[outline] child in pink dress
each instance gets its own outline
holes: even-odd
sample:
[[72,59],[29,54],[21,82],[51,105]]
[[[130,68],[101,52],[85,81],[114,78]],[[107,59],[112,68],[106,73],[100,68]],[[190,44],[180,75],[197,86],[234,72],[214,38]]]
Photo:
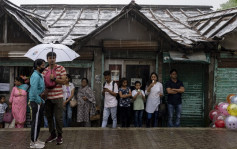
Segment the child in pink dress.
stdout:
[[13,87],[9,101],[10,103],[9,107],[12,108],[12,113],[15,120],[15,128],[24,128],[24,124],[26,120],[27,101],[27,92],[28,86],[27,84],[23,84],[24,82],[24,80],[22,78],[18,77],[16,77],[14,82],[15,86]]

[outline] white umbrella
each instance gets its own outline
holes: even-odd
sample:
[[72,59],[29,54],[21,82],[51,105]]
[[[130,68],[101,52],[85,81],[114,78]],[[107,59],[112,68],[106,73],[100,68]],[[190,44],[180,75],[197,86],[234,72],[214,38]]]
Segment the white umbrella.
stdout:
[[73,50],[66,46],[62,44],[55,44],[49,43],[51,44],[40,44],[35,46],[28,50],[28,51],[24,56],[29,58],[35,61],[37,59],[42,59],[46,61],[47,61],[47,53],[52,52],[52,51],[56,53],[56,62],[72,61],[76,58],[80,56],[79,54],[78,54]]

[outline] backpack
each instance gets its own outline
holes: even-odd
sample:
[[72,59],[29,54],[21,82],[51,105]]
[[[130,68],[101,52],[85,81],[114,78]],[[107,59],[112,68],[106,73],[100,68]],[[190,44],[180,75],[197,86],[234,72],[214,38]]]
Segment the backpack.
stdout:
[[55,87],[56,86],[56,82],[51,80],[50,77],[50,76],[52,73],[55,77],[56,75],[56,68],[52,69],[51,71],[49,70],[44,74],[44,78],[45,86],[46,88],[51,89]]
[[[113,88],[112,86],[112,90],[114,93],[114,88],[115,82],[114,80],[112,83]],[[120,98],[119,93],[117,93],[116,99],[119,100]],[[106,83],[105,81],[103,84],[103,89]]]

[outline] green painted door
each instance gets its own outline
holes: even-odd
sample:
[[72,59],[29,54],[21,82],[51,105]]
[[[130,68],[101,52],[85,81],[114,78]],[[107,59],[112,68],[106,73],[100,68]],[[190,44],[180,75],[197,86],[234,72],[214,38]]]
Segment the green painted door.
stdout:
[[215,74],[215,87],[214,92],[215,90],[216,103],[222,102],[226,101],[226,97],[230,94],[237,94],[237,79],[236,81],[237,75],[237,68],[217,68]]
[[[169,71],[172,69],[176,69],[178,72],[178,76],[179,80],[183,81],[183,82],[185,89],[185,93],[183,93],[182,98],[182,107],[181,122],[181,126],[185,127],[188,126],[197,126],[199,127],[204,126],[204,74],[204,64],[188,63],[180,63],[178,64],[174,63],[170,63],[168,64],[164,64],[163,69],[163,77],[164,91],[166,86],[165,83],[169,78]],[[167,99],[167,94],[165,90],[166,97],[165,95],[165,97],[166,101]]]

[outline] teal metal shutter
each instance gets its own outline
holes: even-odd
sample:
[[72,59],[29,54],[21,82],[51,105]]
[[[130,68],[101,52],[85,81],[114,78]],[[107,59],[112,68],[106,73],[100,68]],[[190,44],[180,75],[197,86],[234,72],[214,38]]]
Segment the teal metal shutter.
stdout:
[[216,103],[222,102],[226,102],[226,97],[230,94],[237,94],[237,68],[216,68],[215,77],[215,89]]
[[[178,77],[183,83],[185,88],[185,92],[182,96],[182,107],[181,122],[181,126],[185,126],[183,127],[190,126],[197,126],[199,127],[204,126],[204,69],[204,64],[188,63],[181,63],[177,64],[171,63],[169,64],[164,64],[163,68],[163,76],[164,90],[166,86],[165,83],[169,78],[169,72],[172,68],[177,70],[178,72]],[[167,99],[167,92],[166,94],[166,101]]]

